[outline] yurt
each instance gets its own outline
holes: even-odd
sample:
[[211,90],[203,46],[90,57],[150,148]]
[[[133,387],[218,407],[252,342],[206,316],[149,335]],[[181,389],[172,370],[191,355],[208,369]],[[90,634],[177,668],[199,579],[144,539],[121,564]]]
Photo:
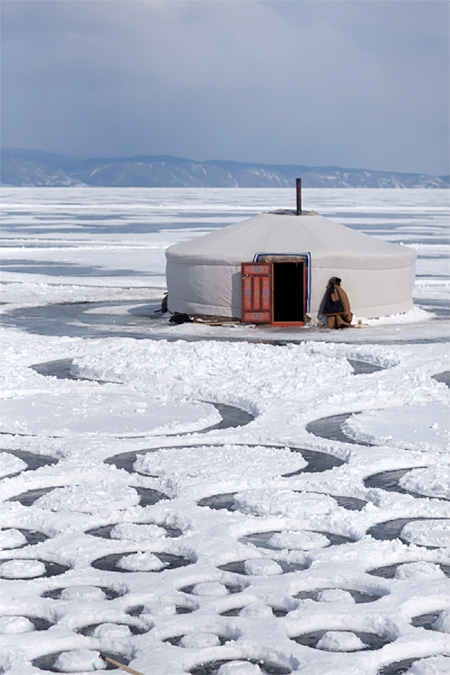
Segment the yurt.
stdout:
[[233,318],[245,322],[284,325],[301,325],[316,317],[329,279],[334,276],[340,278],[349,298],[353,313],[359,317],[374,318],[406,312],[413,307],[412,297],[415,275],[415,251],[405,246],[386,242],[331,221],[315,212],[296,211],[264,213],[186,242],[175,244],[166,250],[166,273],[168,293],[168,308],[171,312],[206,318]]

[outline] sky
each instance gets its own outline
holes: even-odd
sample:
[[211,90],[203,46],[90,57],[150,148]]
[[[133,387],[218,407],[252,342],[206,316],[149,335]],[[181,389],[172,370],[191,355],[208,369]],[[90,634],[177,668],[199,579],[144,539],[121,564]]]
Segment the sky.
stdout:
[[140,154],[181,156],[197,160],[217,159],[274,164],[328,165],[444,175],[449,173],[449,2],[441,0],[2,0],[1,145],[88,157],[132,156]]

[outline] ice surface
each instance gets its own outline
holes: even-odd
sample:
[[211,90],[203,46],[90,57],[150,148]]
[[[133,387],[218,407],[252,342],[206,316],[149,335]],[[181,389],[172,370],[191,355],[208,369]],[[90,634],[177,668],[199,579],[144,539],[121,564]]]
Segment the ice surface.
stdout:
[[[97,648],[124,647],[135,669],[148,675],[181,675],[203,663],[224,675],[265,672],[349,673],[375,675],[388,664],[415,661],[408,669],[415,674],[449,673],[449,467],[448,386],[433,377],[449,371],[448,194],[439,190],[305,190],[304,200],[323,215],[373,236],[414,247],[418,254],[414,309],[405,315],[380,319],[345,332],[261,326],[173,325],[157,311],[165,288],[165,248],[264,211],[293,205],[292,190],[18,189],[3,187],[0,365],[0,669],[7,675],[31,675],[43,669],[32,664],[42,657],[54,671],[88,673],[106,669]],[[315,420],[352,414],[340,435],[316,436],[307,426]],[[372,475],[401,471],[400,491],[365,485]],[[216,428],[222,417],[215,404],[247,412],[245,424]],[[336,466],[318,471],[302,457],[302,449],[334,459]],[[229,495],[227,508],[211,509],[200,504],[219,495]],[[52,457],[55,463],[30,466],[12,453],[38,458]],[[365,635],[385,636],[386,648],[364,647]],[[415,628],[409,617],[439,615],[425,628]],[[33,365],[64,362],[66,371],[40,370]],[[28,543],[21,530],[43,532],[45,539]],[[380,368],[356,375],[351,360]],[[106,570],[91,565],[99,558],[120,561]],[[307,648],[289,637],[316,635]],[[50,565],[60,565],[64,573],[48,577]],[[168,497],[155,503],[142,497],[151,493]],[[114,458],[133,457],[125,471]],[[388,527],[393,520],[402,523],[393,538]],[[369,573],[387,566],[392,576]],[[159,560],[189,560],[184,567]],[[376,526],[377,539],[367,535]]]

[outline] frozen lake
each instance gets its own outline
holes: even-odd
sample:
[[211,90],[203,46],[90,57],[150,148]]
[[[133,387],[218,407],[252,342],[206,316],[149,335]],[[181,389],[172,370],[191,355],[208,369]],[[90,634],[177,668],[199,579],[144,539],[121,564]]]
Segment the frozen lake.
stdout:
[[294,207],[295,191],[280,189],[181,189],[3,188],[1,291],[0,523],[0,672],[17,675],[118,670],[114,660],[146,675],[290,673],[365,675],[450,673],[450,568],[449,289],[450,285],[448,192],[439,190],[304,190],[303,207],[375,237],[413,247],[418,255],[413,311],[406,315],[363,322],[363,327],[334,332],[308,327],[174,325],[158,312],[165,287],[165,248],[267,210]]

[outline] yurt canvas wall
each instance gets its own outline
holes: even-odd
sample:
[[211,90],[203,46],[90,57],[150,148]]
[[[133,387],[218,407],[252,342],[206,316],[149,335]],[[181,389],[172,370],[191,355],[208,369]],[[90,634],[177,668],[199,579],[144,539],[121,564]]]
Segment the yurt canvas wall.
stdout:
[[264,213],[252,218],[220,229],[204,236],[169,247],[166,252],[167,266],[168,307],[171,312],[181,312],[194,315],[242,318],[241,292],[241,263],[254,261],[259,254],[309,255],[310,263],[308,293],[310,297],[309,313],[312,318],[316,316],[328,279],[337,275],[348,294],[353,312],[358,316],[372,318],[406,312],[412,308],[412,294],[415,276],[415,251],[405,246],[392,244],[350,229],[312,212],[308,214]]

